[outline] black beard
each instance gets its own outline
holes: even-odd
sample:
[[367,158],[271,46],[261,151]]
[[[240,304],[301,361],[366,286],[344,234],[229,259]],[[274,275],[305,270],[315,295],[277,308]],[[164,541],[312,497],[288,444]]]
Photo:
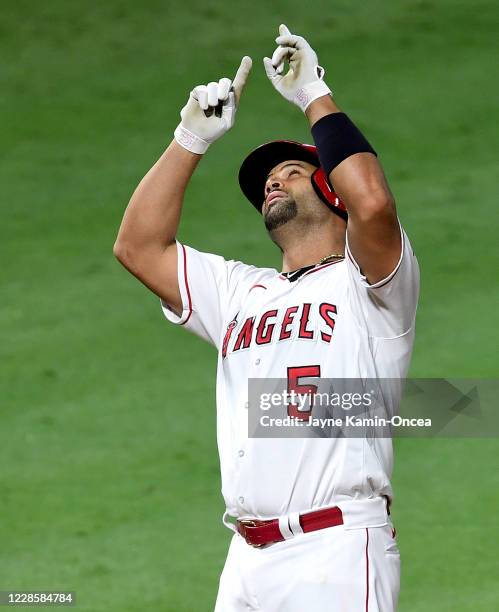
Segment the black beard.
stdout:
[[267,231],[272,232],[297,216],[297,206],[294,200],[291,200],[287,202],[277,203],[272,206],[265,216],[264,221]]

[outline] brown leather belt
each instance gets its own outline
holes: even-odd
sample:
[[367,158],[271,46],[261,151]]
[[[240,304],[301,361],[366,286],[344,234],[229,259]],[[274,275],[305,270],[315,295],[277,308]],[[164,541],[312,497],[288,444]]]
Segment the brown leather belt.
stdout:
[[[237,520],[237,531],[246,541],[250,545],[256,547],[261,547],[267,544],[284,541],[285,539],[281,532],[278,519],[265,520],[249,519]],[[322,509],[303,514],[299,516],[299,523],[304,533],[310,532],[343,524],[343,518],[342,513],[339,507],[335,506],[330,508]]]

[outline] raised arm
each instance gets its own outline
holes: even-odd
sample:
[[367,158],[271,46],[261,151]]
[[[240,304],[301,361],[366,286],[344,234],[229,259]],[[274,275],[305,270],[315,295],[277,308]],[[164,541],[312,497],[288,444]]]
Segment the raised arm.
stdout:
[[[334,156],[328,167],[330,181],[336,192],[345,204],[348,212],[348,241],[351,252],[369,282],[373,284],[387,277],[395,268],[401,253],[401,237],[394,200],[377,157],[374,153],[366,151],[351,154],[343,148],[352,139],[358,138],[360,134],[345,115],[331,115],[340,111],[330,96],[324,96],[313,102],[306,111],[321,157]],[[343,155],[349,155],[335,165]]]
[[156,163],[149,171],[138,185],[126,209],[113,250],[114,254],[121,264],[171,307],[176,312],[180,312],[182,308],[177,276],[177,250],[175,238],[179,223],[185,189],[201,157],[185,149],[174,140]]
[[[353,256],[370,283],[374,284],[389,275],[395,268],[401,253],[401,238],[394,200],[387,183],[381,166],[371,146],[349,119],[342,113],[333,100],[331,92],[323,80],[324,69],[318,65],[317,55],[304,38],[291,34],[283,24],[279,29],[280,35],[276,40],[278,46],[272,58],[264,60],[267,75],[276,89],[287,99],[297,105],[307,116],[323,167],[327,173],[335,191],[345,204],[348,214],[348,243]],[[286,58],[290,66],[288,73],[283,74],[283,63]]]
[[251,67],[251,58],[244,57],[233,81],[226,78],[196,88],[191,92],[188,102],[181,112],[181,122],[175,131],[175,138],[161,157],[141,181],[134,193],[125,212],[114,247],[113,252],[122,265],[178,313],[182,311],[182,306],[177,276],[177,251],[175,239],[179,223],[185,190],[191,177],[208,146],[232,127],[242,91]]

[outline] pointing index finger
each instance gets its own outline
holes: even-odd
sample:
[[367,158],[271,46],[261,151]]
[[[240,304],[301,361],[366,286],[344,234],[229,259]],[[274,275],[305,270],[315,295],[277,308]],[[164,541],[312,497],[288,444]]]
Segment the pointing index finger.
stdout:
[[292,34],[285,24],[281,24],[279,27],[279,35],[282,36],[287,36]]
[[232,86],[235,94],[236,104],[238,104],[243,90],[245,86],[248,76],[252,66],[252,61],[250,57],[244,56],[234,78]]

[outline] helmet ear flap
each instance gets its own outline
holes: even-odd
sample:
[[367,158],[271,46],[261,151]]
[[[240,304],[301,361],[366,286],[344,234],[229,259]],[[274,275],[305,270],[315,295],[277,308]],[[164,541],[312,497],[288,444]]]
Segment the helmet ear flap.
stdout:
[[322,168],[318,168],[311,176],[311,183],[316,193],[319,197],[328,207],[328,208],[347,222],[348,214],[345,206],[335,192]]

